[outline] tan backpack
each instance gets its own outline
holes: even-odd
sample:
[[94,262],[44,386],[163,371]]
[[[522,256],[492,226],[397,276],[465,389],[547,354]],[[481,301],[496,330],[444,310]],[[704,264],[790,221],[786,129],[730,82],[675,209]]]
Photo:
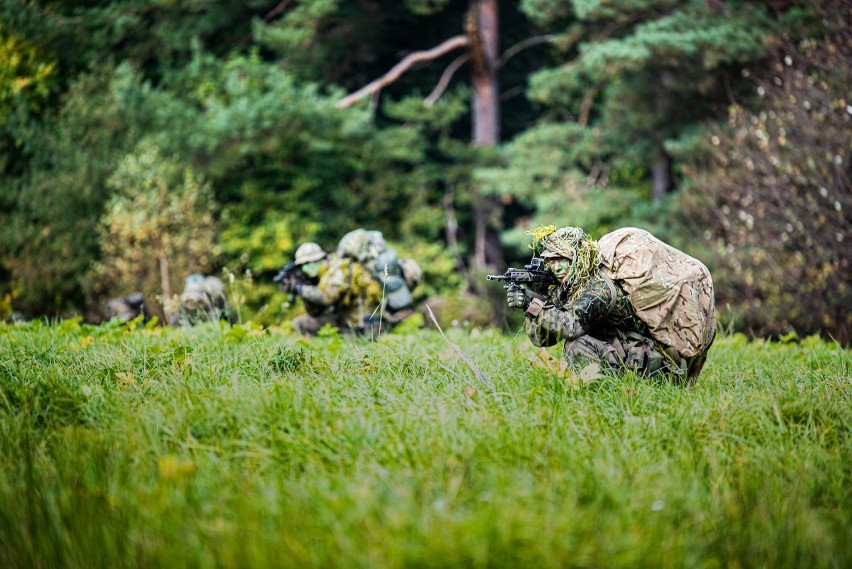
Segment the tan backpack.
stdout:
[[684,358],[705,354],[714,340],[716,329],[716,316],[713,283],[708,269],[703,263],[661,241],[645,230],[628,226],[605,235],[598,240],[601,253],[601,271],[622,286],[637,316],[648,326],[653,338],[665,345],[673,348]]

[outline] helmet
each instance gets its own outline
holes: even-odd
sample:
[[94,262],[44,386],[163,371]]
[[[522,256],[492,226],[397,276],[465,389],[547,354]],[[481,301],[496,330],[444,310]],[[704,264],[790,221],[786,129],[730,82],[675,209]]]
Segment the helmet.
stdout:
[[141,308],[144,302],[144,297],[142,293],[137,291],[131,294],[125,298],[126,304],[132,308],[137,309]]
[[308,263],[318,261],[326,257],[326,253],[324,251],[318,244],[311,242],[305,242],[296,249],[295,256],[295,265],[299,266]]
[[378,258],[381,253],[387,249],[383,235],[380,231],[372,230],[367,232],[367,240],[365,249],[361,252],[362,258],[360,259],[362,262]]
[[204,293],[205,276],[201,274],[192,274],[186,278],[182,298],[201,298]]
[[550,258],[564,257],[565,256],[555,250],[545,249],[541,252],[540,257],[545,259]]
[[366,250],[370,237],[365,229],[356,229],[343,236],[338,245],[338,252],[340,255],[358,259],[363,255],[362,251]]
[[582,292],[582,287],[586,285],[597,271],[601,258],[599,246],[596,241],[592,239],[580,228],[568,226],[556,229],[553,225],[536,229],[529,233],[533,236],[533,243],[531,247],[543,258],[561,257],[570,260],[571,266],[570,272],[563,281],[562,285],[571,288],[576,295]]
[[226,288],[223,282],[218,278],[214,276],[207,276],[204,280],[203,287],[205,292],[212,297],[226,297]]
[[538,242],[541,249],[540,257],[545,258],[561,257],[573,260],[575,259],[579,250],[589,248],[590,244],[594,243],[582,229],[575,227],[564,227],[554,230]]
[[412,259],[407,259],[400,261],[402,273],[407,285],[408,285],[409,289],[413,289],[417,287],[422,280],[422,269],[416,261]]

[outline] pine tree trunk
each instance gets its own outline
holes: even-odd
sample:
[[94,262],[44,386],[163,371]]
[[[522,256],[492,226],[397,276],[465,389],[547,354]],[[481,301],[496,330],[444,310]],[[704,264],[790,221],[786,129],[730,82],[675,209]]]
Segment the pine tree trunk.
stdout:
[[[472,144],[480,146],[495,146],[499,143],[500,131],[499,85],[496,62],[499,56],[499,24],[497,0],[472,0],[465,27],[470,43],[473,95],[472,123],[473,127]],[[474,272],[503,265],[502,252],[498,230],[489,223],[501,213],[502,206],[497,198],[481,196],[478,187],[473,187],[475,238],[473,264]]]
[[654,201],[660,201],[672,187],[672,164],[671,157],[667,154],[663,148],[660,147],[657,160],[653,168],[653,178],[652,197]]
[[[663,146],[663,140],[667,135],[664,131],[658,134],[661,139],[658,146],[656,161],[652,169],[652,201],[660,201],[673,187],[672,164],[672,159]],[[675,82],[675,78],[670,71],[662,71],[658,77],[658,88],[655,93],[655,103],[656,111],[664,122],[673,109],[673,100],[671,90]]]

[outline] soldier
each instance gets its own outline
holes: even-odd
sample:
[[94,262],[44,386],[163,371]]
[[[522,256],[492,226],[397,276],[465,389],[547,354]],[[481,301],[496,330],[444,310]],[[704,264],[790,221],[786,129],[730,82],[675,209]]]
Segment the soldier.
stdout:
[[[684,349],[685,357],[670,345],[665,345],[655,338],[645,321],[638,316],[631,299],[622,287],[623,281],[615,281],[602,255],[600,246],[581,229],[574,227],[557,228],[551,226],[531,232],[534,236],[533,247],[557,280],[545,301],[519,285],[510,285],[506,294],[509,307],[523,309],[526,319],[525,328],[533,344],[537,346],[551,346],[564,339],[563,353],[570,366],[577,370],[594,363],[605,365],[615,369],[629,369],[645,375],[666,372],[691,378],[697,377],[715,333],[715,312],[712,299],[712,282],[707,271],[704,288],[696,288],[692,298],[710,298],[700,306],[710,308],[701,324],[712,326],[712,330],[694,342],[694,350]],[[643,264],[651,261],[654,246],[666,247],[675,257],[689,259],[703,267],[699,262],[662,243],[643,231],[629,228],[633,233],[649,236],[639,244]],[[638,273],[654,274],[654,267],[645,267]],[[682,283],[677,283],[673,294],[680,295]]]
[[[318,286],[321,277],[327,272],[330,258],[320,245],[312,242],[305,242],[297,248],[293,261],[287,264],[273,280],[279,284],[279,289],[283,292],[290,293],[290,303],[294,302],[296,297],[301,295],[303,285]],[[324,304],[311,301],[310,297],[302,299],[306,314],[297,316],[292,323],[294,330],[306,335],[314,335],[326,323],[331,319],[321,317],[328,307]]]
[[382,299],[382,291],[379,283],[362,264],[349,257],[333,254],[328,257],[327,266],[318,270],[318,280],[316,285],[294,282],[282,290],[293,292],[303,299],[307,314],[296,317],[292,322],[293,328],[298,333],[310,336],[314,335],[327,323],[345,333],[356,333],[374,336],[380,331],[379,318],[379,311]]
[[[297,284],[307,284],[316,285],[319,280],[320,273],[327,265],[328,254],[317,244],[312,242],[305,242],[296,249],[294,260],[283,267],[273,280],[279,283],[280,290],[293,294]],[[291,302],[295,299],[291,296]]]
[[172,318],[172,325],[180,327],[189,327],[205,321],[212,321],[225,320],[233,324],[236,320],[236,314],[228,300],[224,283],[216,277],[193,274],[186,278],[184,290],[180,298],[180,303]]
[[343,237],[338,247],[338,254],[354,259],[363,265],[381,285],[383,298],[380,312],[385,328],[393,327],[414,313],[414,303],[411,291],[418,285],[422,277],[422,271],[414,259],[400,259],[394,249],[388,247],[381,232],[373,230],[356,229]]
[[144,307],[144,298],[142,292],[135,292],[127,296],[110,299],[107,303],[105,309],[105,320],[108,321],[115,318],[123,322],[128,322],[142,315],[147,319]]

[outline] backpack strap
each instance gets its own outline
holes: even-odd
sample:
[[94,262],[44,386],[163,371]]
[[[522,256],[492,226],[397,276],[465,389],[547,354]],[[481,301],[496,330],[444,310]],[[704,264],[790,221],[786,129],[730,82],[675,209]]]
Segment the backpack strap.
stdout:
[[616,303],[617,299],[617,288],[614,282],[605,274],[601,270],[600,274],[610,291],[611,295],[611,299],[608,306],[607,311],[604,317],[608,316],[612,311]]

